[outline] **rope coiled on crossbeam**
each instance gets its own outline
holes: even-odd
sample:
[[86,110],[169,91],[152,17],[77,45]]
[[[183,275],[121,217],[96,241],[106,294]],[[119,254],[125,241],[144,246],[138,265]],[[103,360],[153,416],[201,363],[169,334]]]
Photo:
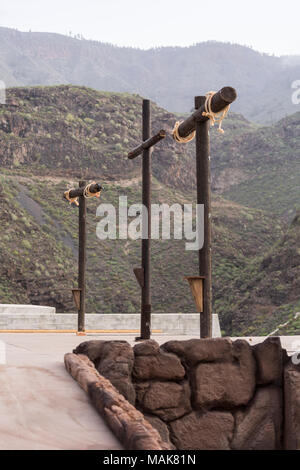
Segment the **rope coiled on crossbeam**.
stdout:
[[[223,109],[219,112],[213,112],[211,106],[211,101],[216,92],[214,91],[210,91],[205,94],[206,98],[204,105],[205,111],[201,114],[206,117],[210,120],[210,126],[214,126],[215,122],[219,124],[218,131],[223,134],[225,132],[222,128],[222,122],[228,114],[230,107],[230,103]],[[195,138],[196,131],[195,130],[185,137],[180,137],[178,130],[179,127],[183,121],[177,121],[174,126],[172,133],[174,140],[179,143],[187,143],[191,141]]]
[[79,206],[78,197],[71,198],[70,195],[70,191],[74,189],[75,188],[72,188],[64,192],[65,199],[66,198],[69,202],[70,204],[74,203],[77,206]]
[[99,198],[100,196],[101,190],[95,193],[91,193],[89,188],[90,188],[91,185],[96,184],[95,181],[93,181],[90,183],[84,188],[83,195],[86,198],[95,197]]
[[[95,184],[95,181],[92,181],[92,182],[86,185],[83,191],[83,195],[85,198],[98,197],[99,199],[101,191],[101,190],[95,193],[90,192],[90,189],[91,185]],[[69,202],[70,204],[74,203],[77,206],[79,206],[78,197],[71,198],[70,195],[70,191],[71,191],[75,188],[71,188],[64,193],[65,197]]]
[[177,121],[174,126],[172,133],[172,135],[175,141],[179,143],[187,143],[191,141],[195,138],[196,131],[194,131],[186,137],[181,137],[178,132],[178,128],[183,121]]

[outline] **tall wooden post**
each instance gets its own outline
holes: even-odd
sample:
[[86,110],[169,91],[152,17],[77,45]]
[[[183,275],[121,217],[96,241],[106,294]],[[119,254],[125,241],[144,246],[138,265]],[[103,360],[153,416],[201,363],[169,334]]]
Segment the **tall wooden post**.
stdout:
[[[162,140],[166,137],[166,131],[162,129],[150,138],[151,126],[151,119],[150,100],[144,99],[142,110],[142,124],[143,128],[142,137],[143,142],[127,154],[128,159],[133,159],[142,154],[142,201],[143,207],[147,209],[147,214],[143,213],[143,226],[142,249],[142,268],[134,268],[134,273],[141,288],[141,326],[140,328],[141,334],[136,340],[150,339],[151,333],[151,165],[152,147]],[[147,223],[147,232],[145,229],[145,223]]]
[[[211,252],[212,248],[211,223],[211,186],[210,163],[210,141],[209,132],[210,122],[207,113],[208,110],[205,104],[206,97],[198,95],[195,99],[195,106],[196,110],[182,122],[178,126],[176,130],[174,128],[173,137],[180,142],[180,138],[186,138],[196,129],[196,165],[197,187],[197,204],[204,204],[204,245],[198,254],[199,260],[199,276],[189,276],[188,279],[191,286],[194,297],[198,304],[197,308],[202,308],[202,304],[198,298],[198,292],[193,282],[197,279],[203,279],[203,292],[201,287],[201,297],[203,293],[203,311],[200,315],[201,338],[212,337],[212,271]],[[229,105],[237,99],[237,94],[234,88],[227,86],[212,95],[209,108],[214,113],[218,113],[225,109]]]
[[[80,290],[80,307],[78,311],[78,332],[85,332],[85,306],[86,284],[85,274],[86,266],[86,199],[84,195],[80,195],[79,198],[79,245],[78,268],[78,287]],[[86,182],[84,181],[79,181],[79,187],[86,187]]]
[[[143,149],[142,166],[142,203],[147,209],[148,230],[147,237],[142,239],[142,266],[144,277],[144,282],[142,287],[141,302],[141,339],[149,339],[151,334],[151,264],[151,260],[150,256],[151,252],[151,156],[152,148]],[[151,121],[150,100],[144,99],[143,102],[142,116],[143,133],[142,137],[144,142],[150,138],[151,126]]]
[[[208,338],[212,337],[212,264],[211,257],[212,245],[211,222],[211,184],[210,161],[210,138],[209,136],[210,120],[205,121],[196,119],[196,165],[197,187],[197,204],[204,204],[204,245],[199,251],[199,275],[204,277],[203,294],[203,313],[200,313],[200,332],[201,338]],[[195,108],[198,109],[205,103],[206,96],[195,96]]]

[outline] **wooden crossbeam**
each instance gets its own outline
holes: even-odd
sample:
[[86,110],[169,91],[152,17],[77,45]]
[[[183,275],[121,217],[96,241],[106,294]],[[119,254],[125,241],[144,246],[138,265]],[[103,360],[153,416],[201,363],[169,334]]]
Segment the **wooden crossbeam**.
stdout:
[[[222,111],[225,107],[233,102],[237,98],[237,94],[235,89],[231,87],[224,87],[212,96],[211,103],[211,110],[215,113]],[[200,107],[193,112],[188,118],[179,125],[178,129],[178,133],[180,137],[184,138],[191,134],[196,128],[196,122],[204,122],[208,120],[208,116],[203,116],[203,112],[205,112],[205,107],[204,102]]]
[[[210,159],[210,135],[209,130],[210,126],[209,117],[206,112],[218,113],[223,110],[237,98],[237,94],[235,89],[231,87],[224,87],[215,93],[204,96],[195,96],[195,111],[186,119],[178,125],[177,132],[178,136],[183,139],[189,137],[195,130],[196,144],[196,171],[197,193],[197,204],[204,206],[204,240],[203,247],[198,250],[198,255],[199,275],[188,278],[198,311],[200,312],[200,330],[201,338],[208,338],[212,336],[212,253],[211,200],[211,182]],[[207,102],[208,96],[210,96],[210,108]]]
[[[86,185],[83,186],[78,188],[71,189],[69,192],[69,196],[70,198],[74,198],[78,197],[83,196],[83,195]],[[94,183],[89,186],[89,192],[95,194],[99,192],[103,189],[100,183]]]
[[162,129],[158,133],[146,140],[141,144],[139,145],[130,152],[128,154],[128,159],[133,159],[140,155],[143,151],[148,149],[153,146],[166,137],[166,131]]

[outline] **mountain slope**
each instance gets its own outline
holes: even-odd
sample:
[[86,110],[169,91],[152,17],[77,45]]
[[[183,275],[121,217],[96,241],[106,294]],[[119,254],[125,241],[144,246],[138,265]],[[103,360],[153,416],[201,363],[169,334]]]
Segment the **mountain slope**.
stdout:
[[[0,107],[0,166],[23,172],[27,170],[31,173],[59,175],[80,176],[107,179],[130,178],[140,176],[141,159],[128,161],[125,154],[141,140],[141,110],[142,98],[137,95],[97,92],[88,88],[69,86],[52,87],[10,88],[7,94],[7,104]],[[225,134],[221,135],[213,127],[211,132],[212,178],[212,190],[243,205],[285,215],[290,221],[300,197],[300,113],[291,116],[270,127],[262,127],[252,124],[240,115],[231,113],[224,123]],[[189,192],[195,190],[195,141],[185,145],[175,143],[170,134],[175,123],[180,117],[152,104],[152,121],[153,133],[164,127],[168,132],[167,138],[156,146],[153,156],[153,175],[162,183]]]
[[57,34],[22,32],[6,28],[0,28],[0,79],[5,81],[8,87],[16,86],[67,84],[82,85],[101,90],[136,93],[149,97],[163,107],[176,112],[185,112],[190,110],[193,105],[193,96],[226,85],[236,86],[240,98],[233,106],[234,110],[243,114],[249,119],[264,123],[272,122],[298,110],[291,100],[292,91],[291,84],[300,77],[300,57],[288,58],[284,57],[280,58],[259,53],[247,47],[227,43],[207,42],[184,48],[173,47],[145,50],[129,48],[121,48],[95,41],[81,40]]
[[[27,302],[53,305],[60,311],[73,311],[71,290],[76,284],[78,229],[78,209],[61,198],[65,189],[76,185],[75,181],[47,176],[21,176],[4,174],[0,180],[1,194],[0,218],[2,225],[2,234],[0,240],[1,257],[0,278],[1,303],[10,302]],[[97,201],[91,199],[88,203],[87,224],[88,239],[87,244],[87,309],[91,312],[139,311],[140,291],[133,274],[133,268],[140,265],[140,241],[122,240],[99,240],[96,236],[96,225],[99,220],[96,216]],[[214,288],[216,299],[220,290],[247,266],[249,256],[262,255],[282,233],[280,226],[261,211],[246,208],[223,200],[219,197],[213,201],[214,247]],[[185,250],[185,240],[153,240],[152,245],[152,303],[154,311],[172,312],[177,311],[187,312],[195,309],[188,285],[183,276],[197,274],[197,253]],[[111,203],[117,208],[119,195],[127,196],[129,205],[141,201],[141,184],[137,180],[128,185],[128,180],[118,182],[106,182],[100,202]],[[171,189],[153,180],[153,203],[183,203],[192,202],[192,198],[177,190]],[[223,310],[224,322],[228,313]]]
[[[239,335],[248,334],[269,333],[282,323],[292,318],[300,309],[300,269],[300,210],[294,218],[285,234],[264,256],[256,258],[253,262],[248,264],[242,275],[237,276],[228,290],[235,292],[234,301],[225,290],[220,294],[223,303],[222,310],[227,302],[229,313],[224,320],[229,323],[223,327]],[[291,323],[288,328],[289,333],[299,334],[299,320]]]
[[[238,135],[233,136],[228,132],[223,140],[217,137],[215,139],[216,166],[215,177],[213,184],[214,189],[225,197],[247,206],[270,211],[277,215],[284,215],[290,222],[299,205],[300,197],[300,112],[283,119],[271,127],[261,127],[250,131],[246,130]],[[229,185],[230,176],[236,170],[239,177]],[[211,165],[214,169],[214,160]]]

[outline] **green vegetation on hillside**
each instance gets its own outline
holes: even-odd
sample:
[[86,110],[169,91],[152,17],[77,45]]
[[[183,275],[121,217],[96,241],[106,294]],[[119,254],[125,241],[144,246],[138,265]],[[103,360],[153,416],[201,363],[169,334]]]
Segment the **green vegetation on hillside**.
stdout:
[[[13,255],[14,264],[20,257],[19,268],[19,275],[23,282],[19,285],[12,271],[10,280],[13,292],[17,284],[19,293],[18,301],[40,302],[56,306],[59,311],[73,311],[70,294],[70,289],[76,284],[76,257],[70,248],[70,243],[62,247],[62,240],[69,236],[72,240],[76,251],[78,231],[78,208],[71,206],[62,198],[63,190],[77,183],[63,180],[57,184],[46,178],[23,178],[20,197],[6,200],[10,185],[15,176],[11,175],[1,182],[3,197],[9,208],[11,203],[15,220],[13,226],[19,230],[12,230],[9,240],[3,239],[3,248]],[[88,204],[88,232],[87,275],[88,297],[87,307],[90,312],[98,311],[104,313],[121,311],[134,312],[139,311],[140,299],[140,291],[133,274],[133,267],[140,266],[140,241],[116,240],[100,241],[96,236],[96,209],[98,201],[90,200]],[[213,202],[214,216],[214,287],[217,307],[222,301],[219,294],[234,277],[242,272],[248,262],[247,257],[263,253],[269,245],[273,243],[281,232],[280,226],[276,226],[270,218],[260,211],[245,208],[218,198]],[[152,241],[153,277],[152,302],[154,311],[170,312],[177,311],[187,312],[195,310],[188,285],[182,276],[197,274],[197,253],[185,250],[184,241]],[[117,184],[105,184],[101,202],[109,202],[118,207],[118,196],[127,195],[129,205],[141,201],[141,187],[139,183],[124,187]],[[183,204],[192,201],[178,191],[163,187],[157,180],[153,181],[153,202],[178,203]],[[35,208],[30,209],[30,213],[24,211],[24,192],[42,208],[43,224],[38,227],[37,220],[41,212],[36,213]],[[39,231],[34,238],[30,229],[24,230],[23,223]],[[7,297],[3,292],[2,301],[9,301],[13,296]],[[56,295],[65,300],[61,305],[57,302]],[[66,278],[61,282],[61,274],[65,274]],[[58,257],[52,255],[59,249]],[[27,279],[34,283],[28,286]],[[271,225],[272,231],[267,233]],[[34,271],[32,265],[34,259]]]
[[[268,250],[262,255],[258,256],[241,271],[230,284],[228,292],[222,292],[222,306],[228,313],[225,319],[228,323],[225,327],[241,335],[252,333],[268,334],[279,325],[293,317],[300,307],[300,300],[299,296],[300,290],[300,210],[282,237]],[[295,319],[285,330],[292,331],[298,331],[299,321]],[[234,301],[231,295],[231,291],[235,293]]]
[[[64,190],[77,184],[79,179],[98,180],[104,185],[101,201],[118,205],[118,196],[127,195],[129,204],[141,201],[141,159],[128,161],[125,154],[141,140],[141,96],[99,92],[87,88],[61,85],[56,87],[15,88],[8,91],[7,105],[0,107],[0,185],[2,234],[0,238],[1,263],[0,270],[0,302],[27,302],[54,305],[58,311],[74,311],[70,290],[77,282],[77,209],[69,205],[62,197]],[[214,311],[219,313],[223,331],[227,334],[254,334],[267,333],[294,315],[299,307],[299,228],[297,212],[300,193],[299,170],[299,113],[289,117],[272,127],[261,127],[250,123],[240,115],[231,113],[224,123],[225,134],[221,136],[212,128],[213,238],[213,265]],[[97,200],[88,202],[88,312],[138,312],[140,304],[140,291],[131,269],[140,265],[140,241],[99,241],[95,233]],[[172,312],[186,312],[195,310],[188,286],[182,276],[197,274],[197,253],[185,251],[184,241],[152,241],[153,276],[152,301],[153,311]],[[153,151],[153,202],[180,203],[195,202],[195,168],[194,143],[178,146],[169,135]],[[169,133],[178,117],[152,104],[154,132],[164,127]],[[298,331],[297,320],[290,323],[287,331]]]

